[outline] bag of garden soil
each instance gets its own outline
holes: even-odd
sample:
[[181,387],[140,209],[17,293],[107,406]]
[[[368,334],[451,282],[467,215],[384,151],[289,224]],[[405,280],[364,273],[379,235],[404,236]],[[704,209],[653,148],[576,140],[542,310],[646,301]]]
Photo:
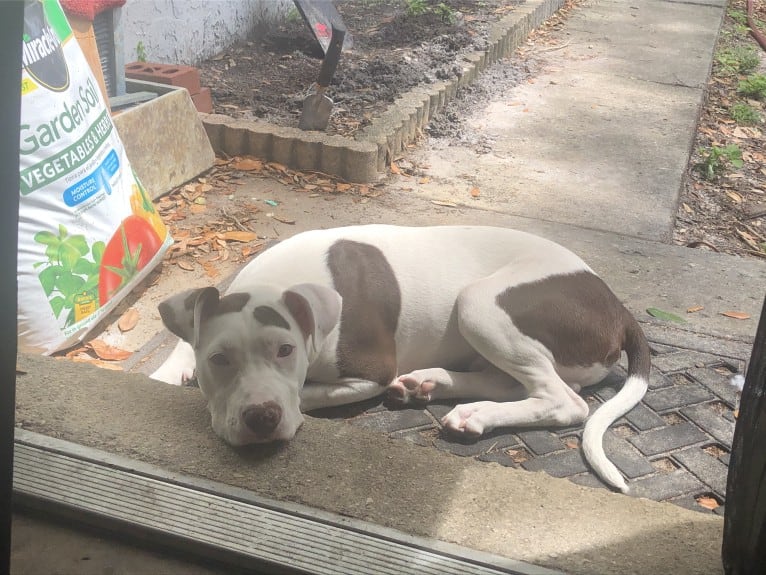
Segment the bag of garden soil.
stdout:
[[77,344],[160,260],[172,241],[159,215],[132,170],[110,116],[110,111],[57,0],[26,0],[24,14],[21,128],[20,139],[20,194],[18,270],[18,333],[20,350],[48,353]]

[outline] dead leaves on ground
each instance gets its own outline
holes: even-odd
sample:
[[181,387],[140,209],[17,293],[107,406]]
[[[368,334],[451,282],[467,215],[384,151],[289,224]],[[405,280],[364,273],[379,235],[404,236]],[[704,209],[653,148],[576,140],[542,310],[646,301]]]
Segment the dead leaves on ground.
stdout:
[[745,320],[750,318],[751,316],[745,312],[733,311],[726,311],[721,313],[721,315],[731,318],[741,320]]
[[258,239],[258,235],[254,232],[246,231],[238,231],[234,230],[221,233],[217,233],[215,237],[221,240],[228,241],[241,242],[246,243],[254,241]]
[[[349,183],[319,172],[299,172],[276,162],[269,162],[250,156],[238,156],[230,158],[216,158],[214,165],[203,177],[176,189],[158,200],[157,206],[175,241],[168,252],[165,260],[185,271],[196,272],[202,269],[210,277],[217,277],[219,273],[215,266],[217,262],[246,260],[263,249],[264,243],[251,226],[259,218],[266,218],[288,225],[294,225],[296,220],[276,210],[267,212],[263,211],[263,204],[277,209],[280,203],[272,199],[266,199],[261,202],[228,202],[237,186],[242,185],[242,178],[252,176],[271,178],[299,193],[306,193],[311,197],[340,194],[351,194],[365,198],[378,196],[381,192],[371,185]],[[227,197],[226,207],[213,211],[210,206],[221,205],[211,195]],[[210,214],[202,223],[193,224],[188,221],[191,215]]]
[[126,359],[132,355],[132,352],[115,347],[104,342],[98,339],[94,339],[87,343],[84,347],[93,351],[99,359],[109,361],[120,361]]
[[580,445],[580,444],[579,440],[575,437],[570,437],[565,440],[564,443],[567,449],[579,449]]
[[543,50],[557,49],[568,44],[561,45],[561,38],[553,33],[560,31],[566,21],[579,6],[583,3],[582,0],[565,0],[563,6],[553,15],[530,33],[524,45],[518,50],[522,55],[534,50],[535,47],[543,47]]
[[699,496],[696,500],[699,505],[704,508],[709,510],[713,510],[719,508],[720,504],[715,498],[707,496]]
[[[220,208],[217,213],[212,212],[197,225],[186,222],[191,215],[207,214],[210,203],[207,196],[211,193],[229,196],[232,192],[232,186],[238,185],[237,179],[225,171],[215,167],[196,181],[177,188],[157,202],[157,206],[175,241],[168,251],[165,260],[185,271],[193,272],[201,268],[210,277],[216,277],[220,274],[213,263],[230,259],[243,260],[260,250],[263,244],[248,224],[258,216],[261,208],[253,203],[239,204],[231,208]],[[243,168],[254,169],[263,163],[250,157],[243,160]],[[233,248],[231,244],[236,244],[239,248]]]
[[255,232],[232,229],[226,230],[227,225],[231,225],[230,221],[225,218],[207,223],[195,232],[188,229],[174,229],[173,234],[175,242],[168,250],[167,261],[176,265],[182,270],[192,272],[201,267],[209,277],[216,277],[220,274],[214,263],[227,261],[235,254],[236,259],[243,261],[263,249],[265,243],[260,240]]
[[119,329],[122,333],[130,331],[135,328],[139,320],[139,313],[137,309],[133,308],[129,308],[120,318],[117,323]]
[[348,193],[365,197],[377,197],[380,193],[374,186],[367,184],[356,184],[343,181],[335,177],[319,172],[304,172],[291,169],[279,162],[266,162],[250,156],[238,156],[229,159],[219,158],[215,159],[215,166],[219,168],[229,168],[233,170],[256,174],[274,179],[284,185],[291,187],[297,192],[338,194],[343,193]]
[[[707,180],[697,170],[690,170],[680,204],[674,238],[676,243],[690,247],[715,246],[715,251],[766,258],[766,153],[763,148],[764,126],[762,121],[747,125],[747,119],[735,121],[733,111],[735,106],[748,107],[753,113],[762,117],[766,114],[766,105],[760,101],[745,99],[738,92],[738,84],[744,77],[731,70],[720,57],[729,51],[750,48],[761,50],[746,32],[741,31],[731,15],[727,14],[719,37],[705,104],[699,120],[691,165],[704,162],[704,153],[715,148],[723,149],[733,145],[741,153],[742,167],[727,169],[711,180]],[[745,0],[732,0],[731,9],[744,10]]]
[[157,201],[157,207],[166,224],[172,227],[174,222],[183,221],[191,214],[201,214],[207,210],[207,199],[205,194],[214,190],[214,186],[208,181],[208,178],[198,178],[197,182],[187,184],[174,190]]
[[81,346],[73,349],[67,352],[63,355],[58,355],[56,359],[66,359],[74,362],[83,363],[88,363],[104,369],[120,371],[124,368],[118,362],[129,358],[134,353],[111,345],[99,339],[94,339]]
[[523,448],[518,448],[514,449],[509,449],[505,451],[505,452],[516,465],[520,464],[526,461],[530,458],[530,454]]
[[[651,316],[659,320],[680,323],[686,323],[686,320],[677,315],[657,308],[652,307],[645,310]],[[727,311],[719,312],[722,315],[729,318],[740,320],[750,319],[750,314],[740,311],[731,310]],[[686,313],[691,314],[699,312],[705,309],[704,306],[698,305],[687,307]]]
[[[264,162],[253,158],[246,157],[244,158],[236,158],[229,164],[232,168],[241,171],[262,171],[264,166]],[[225,161],[218,162],[217,160],[216,165],[226,165]]]

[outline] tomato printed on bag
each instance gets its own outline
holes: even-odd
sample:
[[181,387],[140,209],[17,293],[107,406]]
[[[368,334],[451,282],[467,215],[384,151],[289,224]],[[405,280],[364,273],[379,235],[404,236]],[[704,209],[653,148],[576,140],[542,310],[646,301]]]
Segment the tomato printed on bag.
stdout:
[[99,299],[100,305],[104,305],[126,285],[130,283],[133,277],[149,263],[162,244],[157,234],[148,221],[132,214],[122,221],[118,229],[109,241],[104,250],[99,271]]

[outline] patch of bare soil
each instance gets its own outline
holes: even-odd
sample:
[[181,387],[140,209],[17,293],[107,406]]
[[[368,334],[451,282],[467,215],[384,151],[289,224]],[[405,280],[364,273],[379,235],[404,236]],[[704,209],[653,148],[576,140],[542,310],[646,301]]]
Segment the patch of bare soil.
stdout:
[[[346,0],[336,4],[353,39],[353,47],[343,53],[333,81],[326,94],[334,100],[334,109],[327,132],[333,134],[352,135],[371,122],[372,118],[387,108],[395,98],[416,86],[458,76],[461,70],[457,63],[459,55],[486,47],[490,25],[511,11],[525,0]],[[297,126],[304,98],[311,93],[321,65],[322,51],[300,16],[294,10],[282,21],[266,30],[256,30],[250,40],[236,44],[199,66],[203,84],[211,87],[215,112],[241,118],[257,118],[282,126]]]
[[[766,54],[750,34],[746,26],[746,0],[731,0],[718,41],[712,75],[708,85],[706,102],[703,108],[686,181],[679,205],[674,236],[674,243],[691,247],[766,259],[766,150],[763,139],[766,117]],[[754,2],[757,28],[766,35],[766,2]],[[743,93],[743,85],[762,82],[764,87],[761,96]]]
[[545,51],[559,49],[560,43],[556,35],[564,26],[571,13],[578,8],[583,0],[566,0],[561,8],[550,18],[530,33],[527,39],[516,51],[513,56],[491,66],[484,70],[475,82],[460,89],[454,99],[446,104],[443,110],[431,120],[425,130],[425,134],[431,138],[429,144],[436,148],[458,145],[469,147],[479,154],[490,153],[494,150],[492,137],[479,131],[467,128],[467,119],[490,102],[507,94],[522,82],[528,81],[541,71],[543,65],[536,55],[537,50]]

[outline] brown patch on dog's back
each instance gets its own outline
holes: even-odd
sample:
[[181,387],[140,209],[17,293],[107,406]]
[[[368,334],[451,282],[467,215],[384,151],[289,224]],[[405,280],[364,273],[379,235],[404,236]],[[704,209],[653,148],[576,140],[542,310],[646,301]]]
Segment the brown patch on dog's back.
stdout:
[[508,288],[496,297],[497,305],[508,314],[515,326],[524,334],[542,343],[553,355],[558,364],[566,366],[587,366],[598,363],[609,367],[619,359],[624,344],[626,321],[635,321],[601,278],[587,271],[559,275]]
[[338,240],[328,250],[327,262],[336,289],[343,299],[340,326],[340,333],[337,349],[337,361],[341,377],[352,377],[374,381],[386,386],[397,374],[395,334],[401,309],[401,292],[392,268],[382,252],[376,247],[369,244],[347,240]]

